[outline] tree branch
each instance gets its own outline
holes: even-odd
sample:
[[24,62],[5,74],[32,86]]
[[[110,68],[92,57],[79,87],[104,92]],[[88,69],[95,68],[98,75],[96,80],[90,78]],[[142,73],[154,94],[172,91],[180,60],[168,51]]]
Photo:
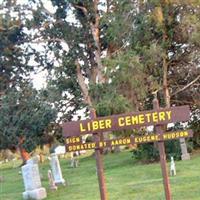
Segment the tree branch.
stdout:
[[174,99],[171,100],[172,104],[175,103],[181,104],[179,103],[184,104],[188,104],[193,105],[194,103],[194,101],[190,101],[180,100],[175,100],[177,99],[173,100]]
[[110,11],[110,0],[106,0],[106,13],[109,13]]
[[90,107],[92,107],[92,103],[91,99],[89,95],[89,91],[87,86],[85,82],[85,80],[81,72],[81,67],[79,62],[77,61],[75,61],[76,66],[77,76],[78,82],[82,92],[84,98],[84,102]]
[[82,11],[85,15],[86,16],[88,12],[86,8],[82,6],[75,4],[73,4],[74,8],[79,9],[83,10]]
[[170,96],[173,96],[183,91],[192,85],[197,81],[200,79],[200,75],[198,76],[196,77],[198,78],[196,78],[188,84],[174,93]]
[[36,44],[48,42],[61,42],[66,44],[67,45],[68,45],[64,39],[56,38],[50,38],[48,39],[40,39],[33,41],[28,41],[31,43]]

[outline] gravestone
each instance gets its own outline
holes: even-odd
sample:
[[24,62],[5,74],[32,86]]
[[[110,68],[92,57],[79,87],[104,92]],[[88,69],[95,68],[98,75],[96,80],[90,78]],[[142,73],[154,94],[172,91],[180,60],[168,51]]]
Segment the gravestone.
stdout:
[[58,156],[54,153],[52,153],[51,156],[50,162],[53,175],[54,180],[56,185],[61,184],[65,185],[65,180],[63,178],[61,169],[60,164],[58,158]]
[[38,200],[45,199],[47,196],[46,189],[42,187],[40,177],[38,165],[34,163],[34,161],[30,159],[31,160],[27,161],[27,164],[22,167],[22,174],[25,188],[25,192],[23,192],[23,199],[27,200],[30,199]]
[[174,159],[175,158],[171,157],[170,170],[170,174],[171,176],[175,176],[176,174],[176,169]]
[[28,160],[27,163],[38,164],[40,159],[40,156],[39,155],[35,155],[35,156]]
[[180,138],[181,154],[182,152],[181,159],[184,160],[190,160],[190,155],[187,150],[187,146],[185,140],[185,138]]
[[49,182],[49,186],[51,190],[57,190],[57,185],[56,187],[55,183],[51,170],[48,170],[48,176]]
[[79,161],[77,157],[79,156],[79,152],[77,151],[73,152],[72,151],[70,155],[71,157],[71,167],[73,168],[77,168],[79,163]]

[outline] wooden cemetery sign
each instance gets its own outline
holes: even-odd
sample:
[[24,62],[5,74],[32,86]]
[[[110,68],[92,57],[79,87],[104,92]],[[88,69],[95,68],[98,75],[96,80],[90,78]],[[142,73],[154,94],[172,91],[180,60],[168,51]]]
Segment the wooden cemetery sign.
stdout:
[[[101,200],[108,200],[107,195],[104,176],[103,171],[103,167],[102,156],[99,150],[106,147],[111,147],[120,145],[137,144],[153,142],[158,142],[158,147],[160,156],[160,160],[163,178],[163,182],[165,191],[166,200],[172,200],[171,196],[169,180],[167,171],[165,150],[164,143],[165,140],[169,140],[181,138],[192,137],[192,130],[177,131],[171,132],[164,132],[163,125],[170,123],[180,122],[189,120],[190,116],[190,111],[189,106],[184,106],[165,108],[163,109],[159,108],[159,104],[157,99],[153,99],[153,104],[154,110],[141,112],[135,112],[104,117],[100,117],[96,118],[95,111],[91,109],[91,119],[84,120],[80,121],[63,123],[63,134],[66,138],[66,148],[68,152],[75,151],[84,150],[95,149],[97,170],[98,175]],[[132,136],[128,138],[123,138],[103,141],[100,137],[101,133],[110,131],[131,129],[155,125],[155,133],[151,134],[147,134],[142,136]],[[82,143],[80,136],[85,134],[93,134],[96,141],[87,143]]]
[[129,114],[114,115],[106,117],[100,117],[93,120],[89,119],[80,121],[68,122],[63,124],[63,132],[65,137],[73,136],[77,136],[85,134],[94,133],[102,133],[108,131],[120,130],[131,129],[143,126],[157,125],[161,125],[169,123],[176,122],[186,121],[189,119],[190,113],[189,106],[181,106],[179,107],[172,107],[168,109],[160,109],[149,111],[141,112],[127,113]]

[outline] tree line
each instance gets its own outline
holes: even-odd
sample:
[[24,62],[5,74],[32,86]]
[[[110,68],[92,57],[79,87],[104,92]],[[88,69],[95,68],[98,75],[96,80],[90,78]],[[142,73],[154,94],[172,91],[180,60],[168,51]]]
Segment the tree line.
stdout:
[[[192,145],[199,148],[200,119],[199,111],[200,103],[200,69],[199,65],[200,29],[200,4],[198,0],[185,1],[173,0],[152,0],[148,1],[136,0],[67,0],[51,0],[47,1],[37,0],[32,0],[27,3],[20,4],[15,1],[5,1],[1,4],[0,23],[0,34],[1,38],[0,47],[0,65],[1,73],[0,77],[1,105],[0,116],[1,114],[0,134],[1,148],[7,148],[12,144],[18,147],[23,140],[23,147],[30,151],[43,142],[40,138],[48,138],[49,132],[62,140],[61,133],[56,128],[60,121],[71,121],[74,115],[79,115],[79,110],[84,110],[87,117],[89,109],[95,108],[99,117],[131,111],[139,111],[152,109],[152,99],[156,93],[162,107],[168,107],[189,104],[193,113],[189,124],[195,132]],[[47,70],[47,87],[37,91],[33,88],[29,74]],[[115,135],[125,135],[133,133],[129,132],[116,132]],[[58,118],[58,113],[62,113],[62,117]],[[151,145],[152,151],[155,151],[154,146]]]

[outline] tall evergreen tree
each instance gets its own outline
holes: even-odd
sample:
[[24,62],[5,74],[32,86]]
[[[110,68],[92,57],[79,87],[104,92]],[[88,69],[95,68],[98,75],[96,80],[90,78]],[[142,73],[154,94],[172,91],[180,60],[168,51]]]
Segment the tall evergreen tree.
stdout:
[[47,127],[49,123],[56,119],[56,110],[40,96],[36,90],[31,87],[30,80],[30,73],[34,71],[35,69],[31,62],[32,56],[34,52],[29,51],[30,47],[24,43],[27,37],[26,29],[24,26],[25,9],[19,5],[18,6],[16,1],[5,1],[1,4],[0,19],[0,34],[1,38],[0,45],[0,93],[1,97],[0,108],[0,149],[7,149],[5,148],[15,149],[19,148],[24,161],[29,158],[28,152],[32,151],[41,141],[45,134],[44,131]]
[[28,153],[35,149],[37,145],[42,145],[42,142],[45,137],[45,131],[49,124],[55,120],[56,116],[56,110],[51,108],[53,107],[43,99],[44,98],[34,89],[33,89],[31,85],[23,85],[18,89],[14,88],[6,93],[2,98],[0,113],[0,119],[1,117],[0,126],[0,149],[15,149],[19,148],[23,159],[26,160],[27,151]]
[[[149,94],[144,102],[139,101],[143,107],[142,109],[150,108],[152,103],[149,99],[152,100],[152,93],[158,92],[161,103],[161,106],[165,106],[189,104],[194,113],[199,110],[199,89],[200,75],[198,58],[199,44],[199,1],[153,1],[133,1],[135,2],[126,1],[116,2],[114,9],[113,7],[114,12],[107,17],[109,26],[108,25],[107,37],[111,45],[116,47],[109,61],[110,63],[118,61],[115,64],[114,69],[121,64],[118,58],[119,54],[125,55],[131,51],[137,55],[139,62],[138,66],[141,65],[144,73],[146,74],[146,78],[139,79],[141,84],[147,85],[143,90]],[[128,16],[123,18],[119,16]],[[138,78],[133,81],[137,82]],[[140,93],[137,94],[141,97]]]

